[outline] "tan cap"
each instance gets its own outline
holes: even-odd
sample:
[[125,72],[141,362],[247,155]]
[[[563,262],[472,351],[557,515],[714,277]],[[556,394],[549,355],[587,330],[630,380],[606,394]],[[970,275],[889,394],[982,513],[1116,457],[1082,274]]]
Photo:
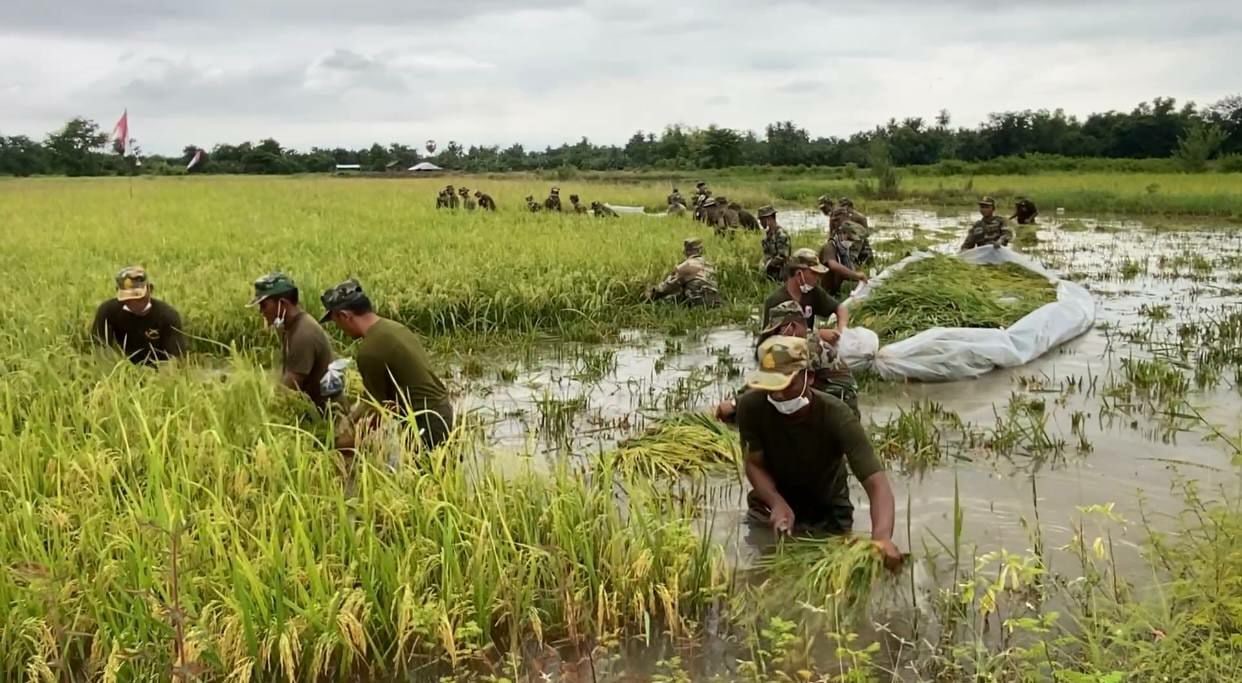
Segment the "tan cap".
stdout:
[[767,391],[779,391],[789,386],[798,373],[806,371],[809,367],[809,350],[806,339],[797,337],[775,336],[763,341],[758,350],[759,368],[746,375],[746,383],[749,388]]
[[144,268],[140,266],[131,266],[123,269],[117,273],[116,278],[117,293],[116,298],[121,302],[142,299],[148,295],[150,285],[147,274]]

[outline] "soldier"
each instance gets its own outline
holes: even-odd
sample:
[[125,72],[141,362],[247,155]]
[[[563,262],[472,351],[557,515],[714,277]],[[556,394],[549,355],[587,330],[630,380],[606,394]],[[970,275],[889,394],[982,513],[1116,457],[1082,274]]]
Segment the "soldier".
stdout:
[[767,276],[774,281],[780,281],[784,278],[782,274],[791,250],[791,241],[787,232],[777,224],[777,212],[772,206],[766,205],[758,209],[758,219],[766,231],[761,242],[764,260],[762,266]]
[[444,191],[446,196],[447,208],[452,209],[457,209],[459,200],[454,187],[451,184],[446,186]]
[[371,403],[379,403],[402,417],[401,424],[413,423],[418,429],[417,436],[425,448],[434,448],[444,441],[453,428],[454,416],[447,390],[432,368],[427,354],[417,334],[398,322],[380,317],[373,310],[371,302],[357,281],[351,279],[325,291],[320,298],[326,312],[319,322],[333,322],[350,337],[362,340],[357,347],[355,362],[370,402],[361,402],[351,413],[351,423],[356,427],[338,436],[337,448],[352,449],[357,443],[357,426],[374,412]]
[[489,195],[480,191],[476,191],[474,195],[477,200],[479,208],[486,211],[496,211],[496,205],[492,197]]
[[544,208],[549,211],[562,212],[562,206],[558,187],[552,187],[548,196],[544,203]]
[[[756,346],[774,336],[784,336],[805,338],[810,352],[810,377],[812,388],[837,398],[848,405],[857,418],[861,416],[857,400],[857,384],[848,365],[837,356],[837,344],[823,341],[817,332],[807,329],[803,312],[795,301],[785,301],[766,313],[769,323],[759,335]],[[733,423],[737,399],[728,399],[717,405],[716,417],[725,423]],[[748,390],[744,387],[735,393],[739,397]]]
[[436,209],[445,209],[449,208],[449,202],[446,195],[446,191],[442,189],[437,193],[436,204]]
[[847,197],[843,197],[839,200],[837,208],[832,210],[830,217],[830,236],[842,224],[848,221],[854,222],[858,224],[865,230],[869,229],[869,223],[866,216],[855,210],[852,200]]
[[595,218],[614,217],[619,217],[619,214],[610,207],[598,201],[593,201],[591,204],[591,210]]
[[758,347],[758,369],[748,374],[745,382],[752,390],[738,399],[737,420],[744,453],[744,469],[752,490],[747,495],[750,522],[770,526],[776,534],[815,532],[847,535],[854,526],[847,471],[861,483],[869,502],[871,539],[889,570],[898,571],[904,559],[892,540],[895,517],[894,494],[883,467],[859,420],[841,400],[810,388],[810,353],[804,338],[773,336]]
[[571,205],[575,214],[583,214],[587,213],[588,209],[585,205],[581,204],[579,195],[571,193],[570,198]]
[[995,215],[995,202],[993,198],[985,196],[978,203],[981,219],[973,224],[960,248],[963,251],[974,248],[989,245],[995,248],[1008,245],[1012,237],[1012,233],[1003,218]]
[[682,209],[685,209],[685,201],[677,187],[673,187],[671,192],[667,198],[667,204],[670,209],[675,205],[680,205]]
[[[858,236],[862,229],[857,223],[847,222],[826,242],[819,252],[819,261],[830,270],[821,281],[821,286],[834,297],[839,297],[842,293],[842,285],[847,281],[868,282],[868,277],[863,273],[855,269],[858,263],[855,257],[854,245],[863,239]],[[868,246],[868,258],[870,254]]]
[[527,195],[525,199],[529,212],[535,213],[539,212],[543,208],[540,203],[534,200],[533,195]]
[[834,209],[834,202],[832,198],[827,195],[821,195],[817,200],[817,207],[823,215],[830,218]]
[[841,333],[848,329],[849,311],[840,302],[818,286],[823,275],[829,272],[827,267],[823,266],[813,250],[804,248],[796,250],[790,257],[786,269],[786,278],[780,287],[767,297],[761,310],[765,312],[763,324],[766,329],[771,323],[766,313],[785,301],[796,301],[803,311],[808,329],[815,329],[815,317],[826,318],[836,315],[837,329],[822,329],[817,332],[825,342],[836,343]]
[[714,307],[720,305],[720,298],[714,275],[714,270],[704,257],[702,240],[697,238],[687,238],[683,243],[684,259],[674,270],[667,279],[647,292],[646,299],[653,302],[670,296],[674,301],[690,306]]
[[[299,307],[299,291],[293,280],[283,273],[276,272],[264,276],[254,281],[254,296],[248,305],[257,308],[268,325],[278,332],[281,343],[281,382],[283,386],[303,394],[321,411],[325,409],[329,400],[343,391],[343,376],[330,377],[330,371],[334,358],[330,340],[318,322]],[[337,387],[332,379],[341,380]]]
[[705,181],[699,181],[696,185],[696,193],[694,203],[694,219],[700,221],[705,221],[704,208],[706,203],[711,196],[711,192],[707,187]]
[[1034,224],[1038,211],[1037,207],[1032,201],[1025,197],[1019,196],[1015,204],[1015,213],[1010,217],[1010,221],[1016,219],[1019,225],[1025,225]]
[[746,231],[759,231],[761,227],[756,217],[751,213],[743,208],[740,204],[734,202],[730,204],[730,208],[737,213],[739,226]]
[[130,266],[119,271],[115,278],[116,296],[102,303],[97,309],[91,328],[93,338],[97,343],[118,347],[133,364],[152,365],[156,362],[183,356],[187,347],[179,314],[171,305],[151,297],[154,287],[142,266]]
[[477,205],[475,201],[471,196],[468,188],[464,187],[458,188],[458,193],[461,199],[461,207],[468,211],[474,211]]

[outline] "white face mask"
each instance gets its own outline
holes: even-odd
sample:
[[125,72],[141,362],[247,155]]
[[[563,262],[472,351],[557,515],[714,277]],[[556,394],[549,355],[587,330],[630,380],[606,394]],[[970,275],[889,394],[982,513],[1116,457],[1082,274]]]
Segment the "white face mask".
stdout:
[[799,289],[801,293],[805,294],[811,292],[816,286],[812,284],[807,284],[801,281],[802,276],[799,274],[800,282]]
[[805,395],[809,383],[804,384],[803,393],[796,398],[782,401],[774,399],[770,393],[767,398],[770,404],[780,413],[784,415],[792,415],[796,413],[809,405],[810,401],[809,397]]

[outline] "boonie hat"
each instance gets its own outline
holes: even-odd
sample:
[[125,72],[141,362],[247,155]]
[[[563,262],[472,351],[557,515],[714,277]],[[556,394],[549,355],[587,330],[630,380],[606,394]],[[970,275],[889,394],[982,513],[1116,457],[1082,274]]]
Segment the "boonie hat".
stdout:
[[150,285],[147,274],[144,268],[140,266],[129,266],[119,271],[116,276],[117,300],[122,302],[144,298],[149,292]]
[[769,322],[768,326],[761,332],[765,335],[770,334],[791,322],[798,321],[805,321],[805,315],[800,305],[796,301],[789,300],[781,303],[769,309],[767,317]]
[[765,391],[779,391],[789,386],[798,373],[806,371],[809,367],[809,349],[805,338],[782,336],[775,336],[764,341],[759,347],[758,352],[759,368],[746,375],[746,383],[749,388]]
[[774,207],[770,205],[764,205],[757,210],[757,217],[764,218],[776,215],[776,211]]
[[821,263],[816,252],[808,248],[802,248],[797,250],[791,255],[789,263],[790,267],[797,269],[807,269],[820,274],[826,273],[830,270]]

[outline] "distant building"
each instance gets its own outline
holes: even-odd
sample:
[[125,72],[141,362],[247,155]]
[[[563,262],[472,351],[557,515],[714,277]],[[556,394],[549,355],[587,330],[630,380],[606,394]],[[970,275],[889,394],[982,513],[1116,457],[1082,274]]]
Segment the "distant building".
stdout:
[[423,173],[428,172],[436,172],[444,170],[440,167],[430,162],[421,162],[416,164],[408,169],[409,172]]
[[361,172],[361,164],[335,164],[335,174],[340,175],[356,174]]

